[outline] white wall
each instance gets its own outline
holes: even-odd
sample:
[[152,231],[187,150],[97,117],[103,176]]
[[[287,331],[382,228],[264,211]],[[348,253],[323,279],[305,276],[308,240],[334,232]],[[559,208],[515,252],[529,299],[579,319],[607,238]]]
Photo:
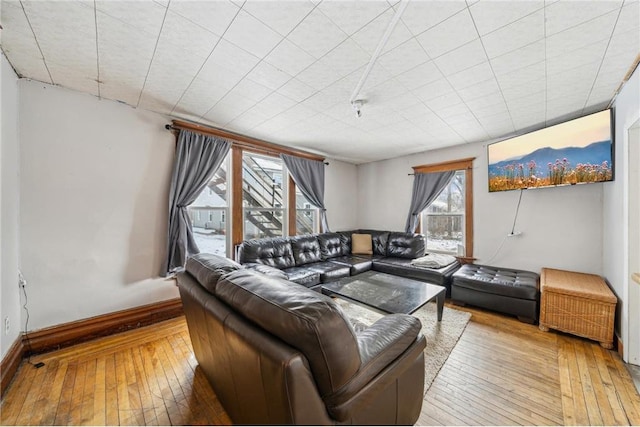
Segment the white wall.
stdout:
[[524,191],[515,230],[524,233],[516,237],[505,237],[511,230],[519,195],[518,191],[488,193],[486,144],[476,143],[430,151],[408,156],[358,166],[358,205],[359,227],[395,230],[404,230],[411,197],[413,177],[408,176],[414,166],[472,157],[476,158],[473,163],[474,255],[479,263],[537,271],[544,267],[550,267],[598,274],[602,274],[602,199],[603,183],[576,186],[529,190]]
[[[629,172],[627,165],[629,149],[628,130],[640,117],[640,70],[637,69],[618,95],[614,104],[615,120],[615,181],[607,185],[604,192],[603,243],[603,270],[604,274],[620,299],[620,317],[618,321],[621,327],[620,331],[623,343],[629,342],[630,334],[640,335],[640,331],[632,331],[628,330],[629,313],[640,309],[640,301],[631,301],[628,297],[630,281],[628,275],[629,255],[628,250],[629,246],[628,223],[629,214],[628,205]],[[628,360],[628,348],[624,346],[625,354],[623,359]],[[640,355],[637,354],[635,364],[640,363]]]
[[[173,135],[163,128],[169,119],[160,115],[130,108],[121,104],[36,82],[20,81],[21,177],[21,242],[22,270],[28,282],[30,316],[29,330],[32,330],[176,297],[175,281],[157,278],[165,251],[166,221],[169,182],[175,144]],[[332,230],[351,229],[356,226],[357,167],[353,165],[328,158],[330,164],[326,169],[325,200]]]
[[177,297],[176,281],[159,278],[165,242],[168,190],[175,144],[173,135],[163,128],[169,119],[157,114],[134,109],[118,103],[40,83],[20,80],[20,202],[21,268],[27,281],[30,315],[29,329],[32,330]]
[[[629,238],[628,245],[628,277],[635,273],[640,274],[640,150],[640,118],[634,124],[629,132],[629,154],[627,164],[629,168],[628,215],[628,234]],[[624,342],[624,348],[627,352],[625,358],[630,363],[640,366],[640,284],[630,280],[628,284],[628,292],[626,296],[628,321],[627,326],[627,338]]]
[[[4,357],[11,346],[19,336],[21,331],[20,310],[20,302],[18,282],[19,250],[19,240],[18,227],[19,221],[18,164],[19,160],[18,127],[18,96],[17,77],[3,54],[0,54],[0,142],[0,195],[0,281],[0,358]],[[10,327],[9,333],[5,335],[4,326],[4,318],[9,317]]]
[[327,214],[329,226],[332,231],[349,230],[356,228],[358,222],[357,213],[357,200],[354,196],[358,192],[357,169],[355,165],[328,158],[329,165],[325,167],[325,205],[327,209]]

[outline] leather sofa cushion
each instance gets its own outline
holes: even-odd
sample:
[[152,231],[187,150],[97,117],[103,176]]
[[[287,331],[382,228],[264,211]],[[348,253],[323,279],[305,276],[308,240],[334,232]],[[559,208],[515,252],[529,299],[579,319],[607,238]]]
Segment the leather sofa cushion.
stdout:
[[226,274],[243,268],[243,266],[228,258],[216,255],[204,253],[200,253],[189,257],[186,262],[185,269],[189,273],[206,289],[211,293],[215,293],[215,288],[220,277]]
[[373,254],[378,255],[387,256],[387,247],[389,236],[389,232],[385,231],[371,230],[359,230],[359,233],[367,234],[371,234],[372,238]]
[[372,262],[370,259],[366,259],[355,256],[348,255],[329,259],[329,261],[337,264],[346,265],[350,267],[350,274],[353,275],[359,274],[371,270],[372,266]]
[[321,261],[321,256],[320,245],[316,235],[303,235],[290,238],[290,242],[292,248],[296,266],[300,266],[306,264]]
[[482,292],[529,300],[536,300],[539,295],[539,274],[527,271],[472,264],[464,264],[453,276],[453,286],[458,286]]
[[291,244],[287,238],[264,238],[244,241],[241,246],[239,260],[241,264],[250,263],[256,263],[263,264],[282,269],[296,265]]
[[282,270],[286,275],[288,280],[299,284],[309,288],[321,283],[320,277],[320,273],[309,269],[304,266],[302,267],[292,267]]
[[425,241],[423,236],[419,234],[399,232],[390,232],[388,241],[386,254],[390,257],[407,258],[411,259],[424,256],[425,252]]
[[268,265],[255,263],[248,263],[243,265],[246,268],[250,270],[259,272],[268,276],[276,277],[287,280],[288,278],[284,271],[274,267]]
[[354,231],[341,231],[341,232],[336,233],[340,235],[340,239],[342,248],[342,252],[345,256],[351,254],[351,235],[356,232]]
[[377,255],[373,254],[375,255],[353,255],[354,258],[357,258],[365,260],[374,261],[382,259],[386,257],[382,255]]
[[320,279],[321,283],[326,283],[339,280],[341,278],[350,276],[350,268],[349,266],[337,264],[329,261],[320,262],[306,265],[304,267],[316,272],[320,273]]
[[374,324],[359,331],[357,337],[362,362],[359,372],[342,388],[337,392],[326,398],[327,407],[331,415],[339,420],[343,420],[344,409],[349,406],[353,397],[384,370],[390,364],[404,353],[410,346],[418,344],[421,348],[425,348],[424,339],[420,336],[421,324],[420,320],[410,315],[402,314],[390,314],[379,319]]
[[369,234],[359,234],[355,233],[351,236],[352,245],[351,254],[373,255],[372,242],[372,236]]
[[216,289],[216,295],[236,311],[257,325],[303,353],[307,359],[321,395],[327,395],[334,392],[347,383],[360,369],[360,357],[358,343],[354,330],[338,305],[329,297],[283,280],[266,276],[247,270],[239,270],[225,276],[220,281]]
[[320,247],[321,254],[322,260],[328,260],[328,259],[340,256],[347,254],[343,252],[343,247],[340,234],[336,233],[322,233],[317,236]]
[[455,262],[445,267],[438,269],[434,269],[418,267],[411,264],[411,259],[391,257],[386,257],[373,261],[373,270],[404,277],[427,282],[438,285],[447,287],[447,293],[450,294],[450,285],[453,274],[460,266],[459,262]]

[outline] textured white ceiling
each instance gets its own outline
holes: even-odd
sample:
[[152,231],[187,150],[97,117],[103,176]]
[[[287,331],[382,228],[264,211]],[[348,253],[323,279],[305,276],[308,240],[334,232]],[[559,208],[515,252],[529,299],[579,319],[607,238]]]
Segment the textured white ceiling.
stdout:
[[605,108],[640,50],[640,9],[638,0],[553,1],[535,0],[430,1],[411,0],[359,95],[366,102],[358,119],[348,101],[399,4],[396,0],[342,1],[326,0],[256,1],[168,1],[25,1],[1,0],[2,50],[21,77],[55,84],[175,117],[212,125],[276,143],[297,147],[359,164],[452,145],[504,137]]

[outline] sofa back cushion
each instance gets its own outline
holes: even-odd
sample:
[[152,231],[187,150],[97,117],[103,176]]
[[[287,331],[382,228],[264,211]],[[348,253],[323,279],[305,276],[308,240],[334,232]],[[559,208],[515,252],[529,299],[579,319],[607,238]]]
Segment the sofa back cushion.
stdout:
[[200,253],[189,257],[186,262],[185,269],[190,274],[206,289],[211,293],[215,293],[216,286],[221,276],[244,267],[234,261],[222,256],[204,253]]
[[292,237],[290,239],[296,266],[322,261],[321,254],[320,245],[318,241],[317,235],[304,235]]
[[239,260],[241,264],[250,263],[256,263],[263,264],[282,269],[295,266],[295,261],[291,244],[287,238],[264,238],[244,241],[241,245],[239,252]]
[[356,231],[341,231],[336,233],[339,234],[342,250],[343,255],[351,255],[352,245],[351,237],[353,233],[359,233]]
[[400,232],[390,232],[387,247],[387,256],[392,257],[405,258],[409,258],[411,259],[421,257],[425,255],[425,243],[424,236],[419,234]]
[[373,254],[378,255],[386,256],[387,247],[389,235],[389,232],[385,231],[369,230],[359,230],[358,233],[365,234],[371,234],[372,238]]
[[321,254],[322,260],[325,260],[349,254],[343,252],[343,246],[341,242],[340,234],[336,233],[322,233],[317,236],[320,247]]
[[308,361],[321,395],[327,395],[337,390],[349,380],[360,368],[360,358],[357,340],[353,328],[338,305],[328,297],[299,285],[281,279],[265,276],[249,270],[239,270],[225,276],[220,280],[216,290],[216,296],[237,312],[257,325],[303,353]]

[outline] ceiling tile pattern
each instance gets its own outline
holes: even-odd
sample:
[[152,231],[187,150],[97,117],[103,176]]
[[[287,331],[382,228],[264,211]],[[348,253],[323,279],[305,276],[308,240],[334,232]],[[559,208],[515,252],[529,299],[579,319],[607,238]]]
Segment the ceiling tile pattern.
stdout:
[[99,0],[0,0],[1,48],[20,76],[73,89],[176,117],[216,126],[272,142],[298,147],[355,163],[369,162],[457,144],[502,138],[606,108],[640,51],[640,2],[636,0],[479,0],[410,0],[357,96],[365,102],[359,119],[348,102],[401,3],[397,0],[342,1],[280,0],[269,1]]

